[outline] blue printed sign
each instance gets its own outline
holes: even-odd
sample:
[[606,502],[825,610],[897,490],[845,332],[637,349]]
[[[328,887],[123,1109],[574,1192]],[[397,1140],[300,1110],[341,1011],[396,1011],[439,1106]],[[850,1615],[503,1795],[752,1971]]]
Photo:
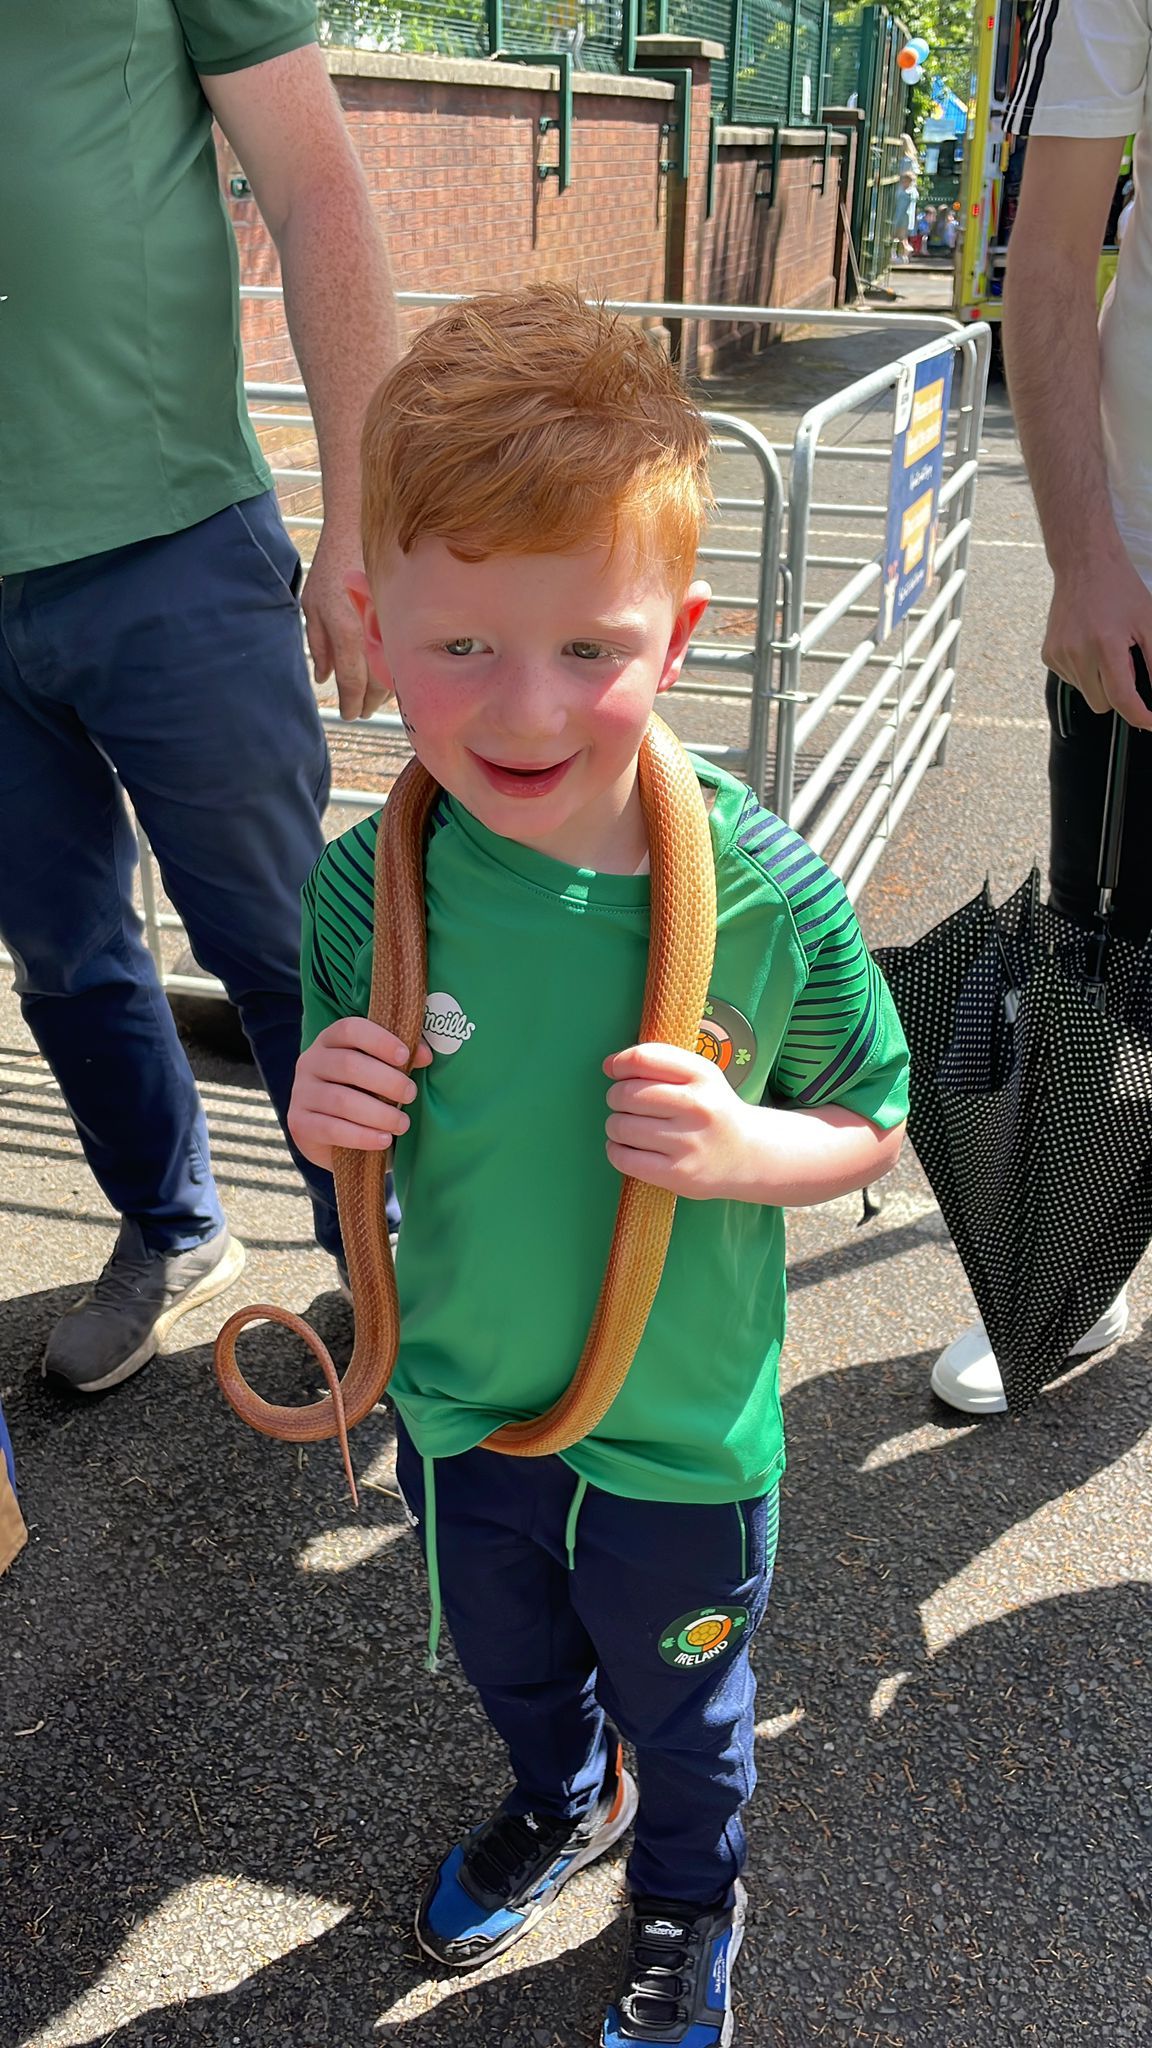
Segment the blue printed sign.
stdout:
[[932,580],[952,376],[953,352],[949,348],[904,369],[897,389],[879,638],[885,639],[926,592]]

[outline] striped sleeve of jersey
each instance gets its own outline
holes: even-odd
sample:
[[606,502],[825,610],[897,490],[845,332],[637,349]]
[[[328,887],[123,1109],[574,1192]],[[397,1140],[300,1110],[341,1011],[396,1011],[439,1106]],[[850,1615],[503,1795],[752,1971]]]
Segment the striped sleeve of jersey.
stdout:
[[1019,137],[1119,138],[1135,132],[1141,126],[1151,37],[1146,0],[1038,0],[1031,18],[1019,76],[1004,116],[1005,133]]
[[[373,935],[376,845],[381,814],[377,812],[331,842],[318,860],[302,892],[301,972],[303,995],[302,1046],[306,1047],[330,1024],[348,1015],[364,1014],[370,975],[358,971]],[[447,800],[441,795],[433,806],[429,831],[439,831],[449,820]]]
[[327,846],[313,870],[302,892],[302,930],[301,973],[303,996],[302,1044],[306,1048],[328,1025],[363,1008],[356,1003],[357,964],[373,933],[374,861],[379,814],[361,822]]
[[833,1103],[848,1107],[884,1128],[891,1128],[907,1115],[908,1051],[891,996],[867,949],[842,883],[792,829],[763,809],[750,794],[737,828],[737,844],[786,902],[806,967],[806,978],[795,999],[769,1079],[767,1096],[804,1108]]

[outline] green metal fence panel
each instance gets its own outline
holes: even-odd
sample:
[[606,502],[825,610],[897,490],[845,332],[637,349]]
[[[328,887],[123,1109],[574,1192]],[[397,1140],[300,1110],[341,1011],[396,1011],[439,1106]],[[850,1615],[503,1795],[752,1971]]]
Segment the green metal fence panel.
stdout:
[[822,0],[797,0],[788,117],[792,125],[803,125],[821,120],[825,99],[822,66],[824,60],[827,8]]
[[873,277],[882,276],[891,262],[894,244],[892,224],[901,165],[904,155],[902,136],[908,121],[907,91],[896,59],[912,31],[882,8],[876,11],[880,16],[881,54],[877,73],[879,86],[874,137],[879,146],[875,156],[876,174],[875,242],[872,257]]
[[389,0],[331,0],[318,11],[321,44],[393,54],[433,54],[474,58],[490,55],[487,11],[483,0],[427,0],[427,4],[409,5],[389,4]]
[[733,117],[740,124],[770,123],[788,120],[795,26],[793,0],[744,0],[741,17]]
[[576,70],[618,73],[622,68],[623,7],[620,0],[546,0],[503,0],[503,49],[514,54],[523,51],[570,51]]
[[622,0],[495,0],[426,0],[426,4],[399,4],[399,0],[330,0],[319,8],[320,37],[323,44],[392,53],[422,53],[477,58],[491,55],[498,48],[508,51],[569,51],[581,70],[618,72],[621,68]]
[[896,60],[911,31],[882,4],[838,8],[831,22],[827,105],[857,105],[865,116],[859,137],[851,219],[853,245],[862,282],[872,284],[887,270],[892,254],[892,219],[902,153],[901,138],[908,121],[907,92]]
[[[732,12],[731,0],[669,0],[666,10],[667,32],[679,35],[701,37],[717,41],[728,50]],[[650,6],[645,23],[647,33],[660,32],[656,26],[659,15],[658,9]]]
[[[849,99],[857,84],[847,80],[853,53],[851,38],[830,27],[829,0],[640,0],[630,18],[646,32],[666,32],[708,39],[722,44],[726,57],[713,68],[713,100],[720,119],[756,126],[819,124],[827,97]],[[570,51],[577,71],[620,71],[624,66],[627,0],[422,0],[415,6],[398,0],[329,0],[318,9],[323,44],[391,53],[424,53],[476,58],[503,52]],[[854,53],[858,59],[863,39],[856,23]],[[836,86],[829,96],[828,71]]]
[[832,13],[829,41],[829,59],[825,90],[825,105],[843,107],[852,103],[854,95],[859,97],[864,27],[862,6],[849,10],[839,9]]
[[651,0],[645,21],[646,33],[667,32],[688,37],[698,37],[719,43],[725,50],[725,59],[714,63],[712,71],[712,100],[718,119],[729,120],[730,82],[729,54],[732,44],[733,0],[666,0],[662,9],[656,0]]

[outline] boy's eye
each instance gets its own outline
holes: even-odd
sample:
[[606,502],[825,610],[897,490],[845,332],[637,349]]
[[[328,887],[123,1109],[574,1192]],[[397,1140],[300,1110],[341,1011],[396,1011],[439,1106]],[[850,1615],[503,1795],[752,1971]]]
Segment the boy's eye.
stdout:
[[569,652],[578,659],[589,660],[600,658],[608,652],[603,643],[591,640],[575,640],[569,644]]
[[471,653],[478,647],[479,643],[473,637],[463,636],[443,643],[444,651],[450,655],[461,656]]

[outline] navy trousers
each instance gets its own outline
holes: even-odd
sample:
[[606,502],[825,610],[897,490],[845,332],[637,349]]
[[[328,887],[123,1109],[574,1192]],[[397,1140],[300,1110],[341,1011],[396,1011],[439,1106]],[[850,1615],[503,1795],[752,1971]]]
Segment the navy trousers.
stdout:
[[434,1464],[434,1503],[427,1498],[425,1466],[398,1419],[398,1483],[431,1557],[429,1518],[434,1517],[435,1559],[444,1612],[463,1668],[509,1752],[516,1785],[507,1810],[577,1819],[596,1801],[604,1777],[608,1719],[636,1750],[640,1803],[627,1879],[632,1893],[705,1906],[725,1900],[744,1863],[746,1846],[741,1813],[755,1786],[755,1685],[748,1648],[767,1603],[775,1556],[778,1494],[718,1507],[628,1500],[582,1484],[560,1458],[520,1459],[480,1449]]
[[[271,1099],[284,1123],[300,1043],[299,891],[323,845],[320,820],[329,784],[328,756],[304,656],[298,600],[300,562],[269,493],[233,506],[185,531],[0,581],[0,933],[14,958],[24,1015],[68,1102],[91,1169],[113,1208],[136,1221],[153,1251],[182,1251],[215,1234],[222,1222],[200,1099],[130,900],[137,848],[121,790],[128,792],[200,965],[221,978],[240,1016]],[[318,1241],[333,1253],[341,1244],[331,1179],[294,1154],[312,1197]]]

